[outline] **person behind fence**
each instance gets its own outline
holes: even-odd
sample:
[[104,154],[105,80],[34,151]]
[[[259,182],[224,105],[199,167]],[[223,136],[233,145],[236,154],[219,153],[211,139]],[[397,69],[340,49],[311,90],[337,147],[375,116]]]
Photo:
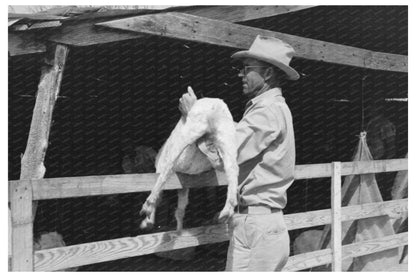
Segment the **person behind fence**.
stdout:
[[[284,221],[282,210],[286,206],[287,200],[286,192],[294,180],[295,158],[295,142],[291,111],[286,103],[281,90],[282,83],[286,80],[299,80],[299,75],[289,64],[294,54],[294,49],[288,44],[276,38],[257,35],[249,50],[238,52],[232,55],[233,59],[240,62],[242,66],[238,75],[242,79],[243,93],[248,99],[243,117],[236,125],[238,156],[237,160],[240,168],[238,194],[238,205],[234,215],[228,223],[231,231],[231,236],[227,256],[226,271],[281,271],[288,259],[290,251],[290,241],[288,231]],[[179,109],[185,117],[195,101],[189,94],[184,94],[180,100]],[[207,147],[202,143],[198,143],[201,151],[206,153]]]
[[[396,158],[396,129],[394,124],[386,117],[387,107],[383,95],[378,92],[374,92],[373,97],[376,99],[370,104],[368,115],[370,119],[366,127],[367,136],[366,140],[371,154],[374,160],[392,159]],[[396,172],[385,172],[376,174],[376,180],[384,201],[391,200],[391,192],[393,185]]]

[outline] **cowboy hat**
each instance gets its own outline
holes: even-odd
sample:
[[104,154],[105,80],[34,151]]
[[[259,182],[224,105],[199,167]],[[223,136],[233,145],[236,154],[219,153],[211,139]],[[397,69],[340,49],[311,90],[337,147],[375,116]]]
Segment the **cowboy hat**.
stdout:
[[262,36],[258,35],[252,44],[249,50],[241,51],[235,53],[230,57],[236,59],[253,58],[273,65],[284,71],[287,75],[288,79],[293,80],[299,79],[299,73],[291,67],[290,68],[289,64],[295,52],[293,47],[279,39],[272,37]]

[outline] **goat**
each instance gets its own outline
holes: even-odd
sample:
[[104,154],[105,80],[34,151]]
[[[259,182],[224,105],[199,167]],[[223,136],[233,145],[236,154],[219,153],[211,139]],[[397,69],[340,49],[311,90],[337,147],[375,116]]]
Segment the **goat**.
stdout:
[[[235,206],[237,205],[237,195],[238,175],[239,169],[237,163],[237,151],[235,138],[236,134],[232,116],[227,106],[221,99],[213,98],[203,98],[197,100],[190,110],[186,118],[182,116],[167,140],[159,152],[155,164],[157,173],[160,173],[157,179],[156,183],[149,196],[143,205],[140,214],[145,214],[146,218],[142,222],[140,227],[143,229],[152,227],[154,223],[155,217],[156,206],[162,190],[169,176],[175,172],[179,172],[189,174],[198,174],[211,169],[220,168],[223,166],[228,184],[228,190],[225,205],[218,218],[220,222],[226,221],[233,215]],[[175,217],[177,221],[177,230],[180,231],[183,227],[183,219],[188,200],[189,188],[178,190],[178,205],[175,213]],[[217,150],[221,160],[217,160],[211,159],[200,150],[197,145],[204,141],[207,145]],[[188,93],[196,98],[192,88],[188,86]]]

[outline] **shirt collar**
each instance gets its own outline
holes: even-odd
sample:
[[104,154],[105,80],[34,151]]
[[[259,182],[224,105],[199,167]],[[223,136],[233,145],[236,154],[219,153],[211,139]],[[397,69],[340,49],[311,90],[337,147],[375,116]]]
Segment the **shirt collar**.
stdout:
[[282,96],[282,92],[281,89],[276,87],[266,91],[259,95],[253,98],[247,102],[246,106],[246,110],[251,106],[265,99],[269,99],[278,96]]

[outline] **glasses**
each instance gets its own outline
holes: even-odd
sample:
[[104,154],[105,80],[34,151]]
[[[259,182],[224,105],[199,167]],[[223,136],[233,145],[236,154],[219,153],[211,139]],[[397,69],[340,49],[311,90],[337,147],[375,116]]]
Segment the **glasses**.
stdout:
[[238,74],[243,73],[244,77],[245,76],[251,71],[253,71],[249,69],[252,68],[261,68],[270,67],[268,66],[254,66],[249,65],[245,65],[241,66],[236,66],[231,68],[238,73]]

